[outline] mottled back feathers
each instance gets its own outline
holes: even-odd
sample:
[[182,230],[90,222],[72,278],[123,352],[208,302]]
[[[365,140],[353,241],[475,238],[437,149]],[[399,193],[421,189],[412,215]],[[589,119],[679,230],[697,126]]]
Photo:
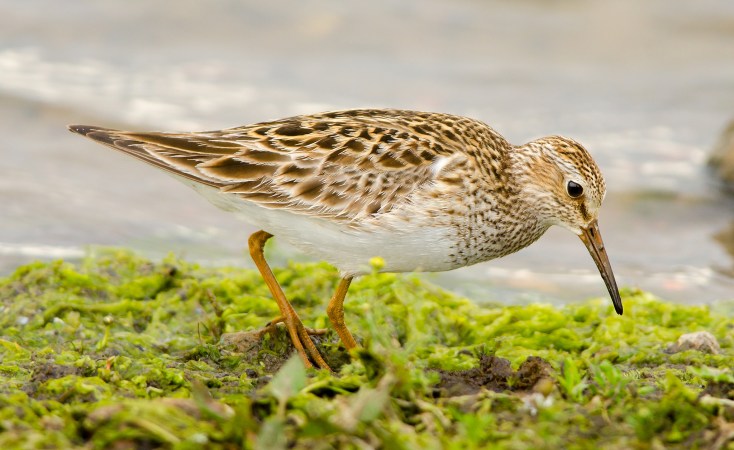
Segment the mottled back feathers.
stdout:
[[[456,164],[468,165],[490,178],[502,178],[502,152],[489,154],[486,148],[505,149],[510,146],[498,133],[479,121],[452,115],[395,110],[349,110],[304,116],[299,116],[223,130],[182,134],[126,132],[86,126],[71,126],[72,130],[175,174],[208,185],[268,208],[281,208],[336,220],[350,221],[371,215],[386,213],[410,200],[415,192],[433,183],[463,183],[455,175]],[[475,164],[477,158],[484,160],[482,164]]]

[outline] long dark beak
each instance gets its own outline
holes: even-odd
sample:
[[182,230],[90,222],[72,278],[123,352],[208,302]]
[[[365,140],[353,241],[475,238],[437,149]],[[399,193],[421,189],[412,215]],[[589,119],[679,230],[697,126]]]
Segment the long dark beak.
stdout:
[[615,310],[619,315],[623,315],[623,307],[621,299],[612,269],[604,245],[598,226],[597,220],[593,220],[587,227],[582,229],[582,232],[579,236],[589,251],[605,283],[612,300]]

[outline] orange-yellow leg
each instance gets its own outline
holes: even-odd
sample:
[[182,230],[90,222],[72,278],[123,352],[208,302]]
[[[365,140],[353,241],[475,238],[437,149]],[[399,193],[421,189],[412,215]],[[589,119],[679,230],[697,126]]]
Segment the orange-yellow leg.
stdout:
[[351,333],[347,328],[344,321],[344,316],[343,303],[352,279],[351,275],[342,279],[339,284],[336,291],[329,303],[327,309],[327,314],[333,326],[348,351],[358,346]]
[[279,307],[283,321],[289,333],[292,342],[303,361],[306,367],[314,367],[308,357],[310,356],[319,368],[331,370],[327,363],[320,354],[299,317],[286,298],[265,259],[263,249],[265,242],[273,235],[261,230],[252,234],[248,241],[250,254]]

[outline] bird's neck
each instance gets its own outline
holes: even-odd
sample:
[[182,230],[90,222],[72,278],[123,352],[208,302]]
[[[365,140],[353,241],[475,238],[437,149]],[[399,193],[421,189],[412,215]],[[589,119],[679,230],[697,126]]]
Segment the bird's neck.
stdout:
[[555,201],[550,187],[554,184],[559,176],[557,169],[541,146],[531,142],[522,146],[513,147],[509,153],[509,165],[508,169],[511,179],[511,183],[514,189],[512,197],[519,214],[525,214],[525,219],[532,223],[536,223],[544,230],[551,226],[553,222]]
[[507,194],[508,201],[504,208],[507,212],[502,219],[502,227],[503,249],[502,256],[515,252],[531,244],[541,237],[551,225],[549,219],[551,212],[547,210],[552,203],[547,190],[538,185],[538,177],[552,177],[551,173],[545,174],[543,168],[548,163],[544,158],[542,149],[528,145],[520,147],[513,147],[509,150],[508,167],[510,190]]
[[527,198],[523,185],[528,182],[527,168],[532,162],[525,156],[517,158],[513,149],[507,149],[502,179],[495,179],[486,186],[486,191],[481,188],[482,195],[475,195],[467,197],[469,213],[459,253],[467,257],[463,264],[472,264],[504,256],[515,252],[531,244],[543,235],[549,226],[537,212],[537,206],[534,200]]

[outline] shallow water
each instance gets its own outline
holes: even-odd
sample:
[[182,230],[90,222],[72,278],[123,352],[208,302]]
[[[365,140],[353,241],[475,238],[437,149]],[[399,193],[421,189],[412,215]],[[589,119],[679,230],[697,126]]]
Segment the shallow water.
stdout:
[[[364,8],[336,1],[270,2],[177,2],[174,10],[162,2],[0,1],[0,274],[35,258],[78,258],[88,245],[121,245],[135,248],[155,257],[170,251],[208,263],[250,264],[243,255],[248,229],[231,216],[212,207],[186,187],[148,167],[66,132],[68,123],[89,123],[122,128],[187,130],[220,128],[301,113],[364,106],[393,107],[458,113],[485,120],[516,144],[546,134],[565,134],[585,143],[607,177],[608,193],[599,223],[620,285],[637,286],[669,299],[696,304],[734,297],[733,260],[712,236],[734,221],[734,202],[720,193],[704,166],[706,155],[727,121],[734,118],[734,3],[721,0],[674,5],[663,0],[603,2],[379,0]],[[607,293],[583,245],[565,230],[552,230],[539,242],[515,256],[429,277],[478,299],[565,301]],[[299,256],[281,248],[279,258]]]

